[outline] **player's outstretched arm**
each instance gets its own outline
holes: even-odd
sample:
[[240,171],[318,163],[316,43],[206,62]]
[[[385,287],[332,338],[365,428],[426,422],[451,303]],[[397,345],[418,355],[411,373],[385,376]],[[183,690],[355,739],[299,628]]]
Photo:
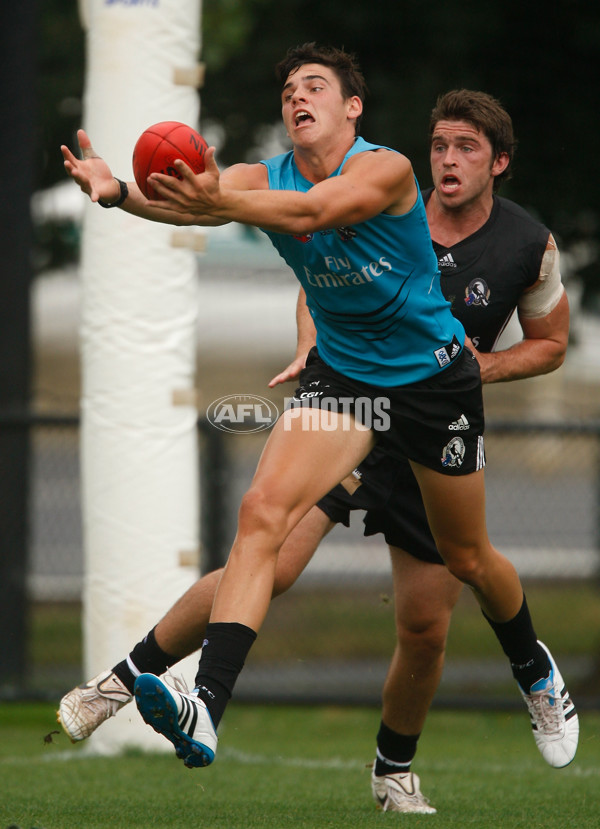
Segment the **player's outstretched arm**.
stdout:
[[65,169],[79,186],[83,192],[87,194],[92,202],[104,201],[110,203],[117,201],[120,195],[120,187],[107,163],[96,153],[86,132],[81,128],[77,134],[79,146],[82,158],[76,157],[70,149],[64,145],[61,146]]
[[[322,179],[306,192],[269,189],[266,169],[263,164],[235,165],[243,174],[244,182],[231,185],[219,172],[214,156],[214,147],[210,147],[205,154],[205,172],[196,175],[180,158],[173,163],[181,177],[152,173],[149,177],[152,187],[165,199],[165,208],[176,214],[182,212],[202,218],[208,215],[228,221],[236,221],[280,233],[299,234],[362,222],[382,212],[398,215],[411,210],[418,195],[410,162],[401,154],[386,150],[360,153],[348,160],[341,174]],[[258,186],[252,182],[255,178],[260,180]]]
[[[82,158],[78,158],[66,145],[61,146],[65,170],[94,203],[100,202],[110,205],[118,201],[121,196],[121,186],[108,165],[96,152],[87,133],[81,128],[77,136]],[[118,205],[120,209],[137,216],[154,221],[179,225],[197,224],[199,217],[183,213],[174,214],[157,206],[151,206],[134,181],[127,181],[127,198]],[[216,223],[211,217],[207,217],[207,224],[223,224],[222,220]]]

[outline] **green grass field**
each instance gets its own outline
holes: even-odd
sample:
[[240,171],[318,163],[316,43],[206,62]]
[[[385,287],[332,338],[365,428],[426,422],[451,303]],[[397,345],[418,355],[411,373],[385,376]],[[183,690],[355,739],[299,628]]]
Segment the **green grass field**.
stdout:
[[91,756],[84,745],[72,746],[62,732],[43,739],[56,727],[53,705],[10,703],[0,705],[0,829],[161,829],[197,827],[204,829],[327,829],[355,827],[434,826],[445,829],[543,829],[597,829],[600,823],[600,714],[582,711],[580,746],[575,762],[563,771],[548,768],[536,750],[525,713],[432,712],[413,768],[422,779],[422,789],[439,812],[432,816],[385,814],[376,811],[370,796],[368,763],[372,760],[378,720],[377,709],[259,706],[231,705],[222,724],[218,760],[208,769],[188,770],[171,753],[146,755],[136,751],[114,759]]

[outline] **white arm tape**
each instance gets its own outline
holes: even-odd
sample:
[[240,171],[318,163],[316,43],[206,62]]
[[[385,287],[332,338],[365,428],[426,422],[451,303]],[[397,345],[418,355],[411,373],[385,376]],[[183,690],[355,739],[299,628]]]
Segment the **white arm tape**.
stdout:
[[518,310],[520,316],[531,319],[545,317],[557,306],[564,292],[560,271],[560,256],[554,239],[551,234],[542,260],[538,279],[533,288],[523,293],[518,301]]

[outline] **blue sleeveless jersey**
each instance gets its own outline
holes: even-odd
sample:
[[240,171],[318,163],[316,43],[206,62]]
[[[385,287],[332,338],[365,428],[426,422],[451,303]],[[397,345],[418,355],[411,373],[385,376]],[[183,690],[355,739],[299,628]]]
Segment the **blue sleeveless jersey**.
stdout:
[[[451,313],[449,304],[441,292],[439,271],[429,232],[423,200],[419,192],[416,203],[408,213],[398,216],[381,214],[351,227],[334,228],[298,237],[264,230],[279,253],[295,273],[306,293],[308,307],[315,323],[319,355],[334,369],[347,376],[373,385],[389,387],[409,384],[431,377],[446,367],[460,352],[464,339],[464,329]],[[308,191],[313,185],[299,174],[292,151],[261,162],[267,166],[270,190]],[[357,153],[381,148],[358,138],[333,176],[340,174],[348,158]]]

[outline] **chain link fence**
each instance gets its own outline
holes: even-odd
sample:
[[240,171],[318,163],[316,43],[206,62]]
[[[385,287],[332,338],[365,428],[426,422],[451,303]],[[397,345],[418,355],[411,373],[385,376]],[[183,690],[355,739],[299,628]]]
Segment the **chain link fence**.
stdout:
[[[514,562],[522,576],[540,637],[550,643],[573,692],[592,705],[599,699],[600,607],[598,592],[600,517],[600,422],[521,423],[489,422],[486,435],[489,532],[494,544]],[[377,704],[395,639],[389,555],[382,537],[362,536],[362,513],[356,512],[349,529],[338,526],[328,535],[294,588],[274,601],[236,689],[236,698],[254,701],[328,702]],[[29,420],[30,445],[26,601],[25,671],[18,684],[0,682],[2,696],[59,698],[67,689],[82,681],[81,594],[83,575],[83,547],[79,469],[79,433],[77,417],[47,417]],[[235,532],[237,508],[255,468],[265,437],[222,433],[200,419],[200,468],[202,484],[202,569],[207,571],[223,564]],[[471,594],[465,589],[453,617],[446,667],[436,704],[461,705],[509,705],[518,700],[505,661]]]

